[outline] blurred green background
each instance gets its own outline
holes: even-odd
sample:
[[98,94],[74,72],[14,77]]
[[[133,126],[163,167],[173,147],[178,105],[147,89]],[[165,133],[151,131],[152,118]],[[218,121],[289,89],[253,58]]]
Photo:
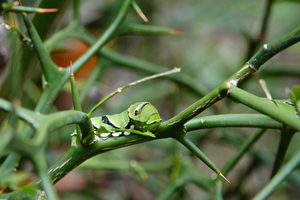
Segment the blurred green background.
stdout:
[[[202,1],[156,0],[148,1],[136,0],[149,20],[149,24],[170,27],[183,30],[185,34],[175,35],[145,36],[141,35],[123,36],[108,43],[107,47],[117,52],[164,66],[168,68],[180,67],[182,72],[206,87],[206,91],[211,91],[242,67],[247,60],[247,54],[249,47],[249,38],[257,37],[265,10],[266,1],[257,0],[247,1],[228,0]],[[153,199],[163,192],[176,176],[173,169],[180,163],[179,173],[194,165],[198,171],[210,176],[215,174],[186,150],[183,146],[170,139],[165,139],[123,148],[97,156],[87,161],[57,183],[55,187],[62,199],[126,199],[130,200]],[[124,110],[130,105],[139,101],[150,101],[158,110],[162,118],[166,120],[183,110],[201,97],[187,89],[162,78],[137,85],[114,97],[106,103],[96,112],[95,116],[118,113]],[[280,136],[277,130],[269,130],[260,140],[251,153],[245,156],[227,178],[231,181],[233,185],[225,185],[224,199],[251,199],[269,180],[272,164]],[[299,73],[289,77],[283,73],[275,74],[273,69],[292,71],[300,67],[300,45],[297,44],[278,54],[264,65],[259,72],[252,76],[241,87],[247,91],[259,96],[265,96],[258,82],[261,77],[265,79],[274,99],[288,99],[285,89],[300,84]],[[239,136],[250,136],[256,129],[240,128],[228,128],[224,129],[210,129],[191,132],[187,136],[221,169],[237,150],[227,139]],[[143,77],[148,74],[119,66],[109,65],[92,89],[83,104],[83,111],[87,112],[97,101],[117,88]],[[300,5],[297,1],[273,1],[265,39],[256,50],[266,43],[270,42],[299,27]],[[116,15],[122,1],[109,0],[105,1],[88,0],[81,3],[81,20],[92,34],[98,37],[112,21]],[[22,106],[33,109],[39,96],[41,72],[38,65],[29,66],[22,90]],[[69,126],[51,134],[47,158],[50,166],[64,154],[70,146],[70,136],[75,126]],[[52,51],[52,58],[62,67],[86,50],[87,46],[70,38]],[[171,199],[203,199],[210,198],[206,192],[193,183],[187,183],[171,196]],[[215,109],[209,109],[200,115],[236,113],[254,113],[254,111],[226,99],[216,105]],[[283,183],[270,198],[271,200],[296,199],[300,194],[298,189],[300,183],[295,184]],[[72,104],[69,84],[67,84],[57,99],[51,112],[71,109]],[[27,159],[21,161],[20,170],[16,175],[24,183],[28,182],[28,177],[35,173],[34,168]],[[79,88],[83,87],[96,61],[94,60],[75,77]],[[141,176],[130,167],[130,161],[140,163],[146,170],[149,180],[143,180]],[[54,31],[59,31],[71,22],[73,10],[69,8]],[[287,158],[299,147],[300,137],[295,135],[289,148]],[[132,9],[125,19],[130,22],[145,24]],[[23,5],[33,6],[36,2],[22,0]],[[3,89],[0,94],[3,98],[7,97],[9,92]],[[6,69],[4,63],[1,69],[0,81]],[[10,60],[8,51],[4,60]],[[245,176],[244,182],[239,182],[240,178]],[[0,163],[6,158],[1,156]],[[2,41],[1,45],[10,45]]]

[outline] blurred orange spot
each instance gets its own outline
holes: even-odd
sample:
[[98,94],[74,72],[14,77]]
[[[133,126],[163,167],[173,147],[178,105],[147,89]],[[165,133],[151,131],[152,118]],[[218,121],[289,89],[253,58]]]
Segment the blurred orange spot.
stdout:
[[[54,63],[61,67],[68,67],[70,64],[70,60],[73,63],[90,47],[85,43],[79,40],[75,39],[68,39],[63,46],[62,50],[53,52],[52,51],[50,55]],[[94,56],[75,74],[75,78],[82,79],[87,79],[90,74],[94,68],[97,62],[97,58],[98,57]]]

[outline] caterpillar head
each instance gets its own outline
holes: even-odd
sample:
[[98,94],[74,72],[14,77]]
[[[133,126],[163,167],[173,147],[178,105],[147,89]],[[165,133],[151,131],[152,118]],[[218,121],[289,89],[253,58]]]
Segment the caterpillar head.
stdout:
[[152,131],[156,130],[159,126],[162,119],[160,117],[157,110],[153,105],[148,102],[139,102],[132,105],[128,108],[128,114],[130,118],[132,123],[136,129],[143,131],[148,131],[146,130]]

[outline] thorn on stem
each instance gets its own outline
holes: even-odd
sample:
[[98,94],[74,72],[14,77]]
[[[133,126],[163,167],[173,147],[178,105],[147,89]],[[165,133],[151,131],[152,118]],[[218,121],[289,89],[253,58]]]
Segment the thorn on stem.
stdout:
[[72,67],[72,61],[70,61],[70,71],[71,77],[74,77],[74,75]]
[[7,188],[7,186],[5,186],[0,190],[0,194],[3,194]]
[[185,31],[180,29],[173,29],[172,32],[172,34],[176,35],[180,35],[185,33]]
[[138,11],[138,15],[143,19],[143,21],[147,23],[148,21],[147,17],[145,15],[141,10],[139,13]]
[[56,12],[59,10],[56,8],[51,8],[47,9],[43,8],[39,8],[38,11],[38,13],[47,13]]
[[220,172],[217,174],[222,177],[224,180],[230,184],[232,183]]
[[5,20],[8,25],[9,23],[10,27],[14,27],[13,26],[8,20]]

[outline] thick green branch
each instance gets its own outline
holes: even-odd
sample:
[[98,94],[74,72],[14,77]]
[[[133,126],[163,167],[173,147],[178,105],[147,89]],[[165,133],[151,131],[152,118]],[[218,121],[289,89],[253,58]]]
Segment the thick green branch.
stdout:
[[275,55],[287,48],[300,41],[300,28],[298,28],[275,41],[264,45],[249,61],[249,64],[254,68],[257,70],[259,69],[261,65],[262,65],[271,58]]
[[224,127],[245,127],[262,128],[281,129],[283,126],[283,124],[265,115],[257,114],[225,114],[223,115],[219,115],[207,116],[199,118],[196,118],[191,120],[185,124],[186,130],[187,132],[195,130],[211,128]]
[[300,131],[300,120],[295,114],[289,113],[282,109],[278,107],[271,101],[267,99],[258,97],[240,89],[232,85],[230,89],[230,93],[229,98],[242,103],[247,106],[251,108],[269,116],[276,120],[277,120],[299,131]]

